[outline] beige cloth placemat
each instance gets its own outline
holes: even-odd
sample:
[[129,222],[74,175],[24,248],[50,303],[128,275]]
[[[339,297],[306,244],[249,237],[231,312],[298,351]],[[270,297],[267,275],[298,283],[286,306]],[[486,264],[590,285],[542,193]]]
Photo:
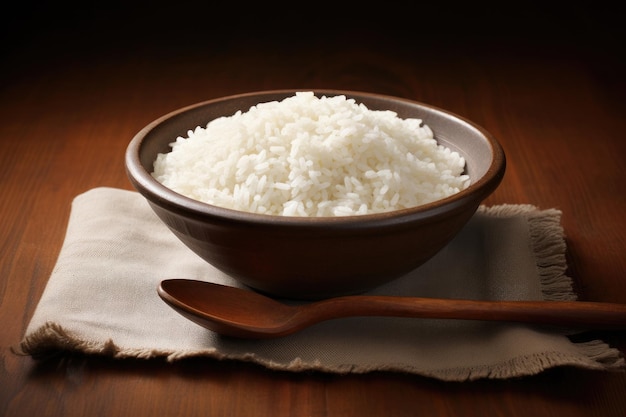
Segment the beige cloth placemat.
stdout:
[[[624,368],[624,359],[620,352],[599,339],[575,344],[564,333],[524,325],[455,320],[437,320],[394,318],[352,318],[328,321],[284,338],[264,340],[242,340],[223,337],[194,324],[175,312],[158,297],[156,289],[160,280],[168,278],[191,278],[238,286],[234,280],[213,268],[185,247],[156,217],[142,196],[134,192],[110,188],[96,188],[77,196],[73,202],[66,236],[55,267],[19,347],[23,353],[36,358],[60,350],[124,357],[150,358],[163,356],[172,361],[191,356],[204,356],[221,360],[251,361],[273,369],[295,371],[314,370],[337,373],[362,373],[380,370],[410,373],[446,380],[496,379],[535,374],[554,366],[572,366],[596,370],[615,370]],[[482,206],[457,238],[434,258],[413,272],[373,291],[377,294],[487,299],[576,299],[566,274],[565,245],[558,209],[541,210],[531,205],[503,205],[491,207]]]

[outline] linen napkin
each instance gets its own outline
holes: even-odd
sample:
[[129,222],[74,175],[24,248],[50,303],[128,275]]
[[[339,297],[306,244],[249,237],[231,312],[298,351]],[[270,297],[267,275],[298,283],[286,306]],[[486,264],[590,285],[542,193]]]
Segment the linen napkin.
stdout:
[[[295,334],[276,339],[246,340],[224,337],[198,326],[173,310],[158,297],[156,287],[163,278],[189,278],[241,287],[236,281],[208,264],[183,245],[155,215],[143,197],[134,191],[102,187],[87,191],[74,199],[64,242],[56,264],[19,347],[22,353],[36,358],[61,350],[107,355],[117,358],[135,357],[140,358],[166,357],[170,361],[199,356],[222,360],[250,361],[275,370],[295,371],[313,370],[336,373],[363,373],[375,371],[390,371],[417,374],[442,380],[459,381],[485,378],[500,379],[535,374],[553,366],[571,366],[595,370],[614,370],[624,368],[623,354],[599,339],[574,344],[565,330],[541,328],[528,325],[464,320],[359,317],[327,321]],[[566,273],[565,244],[558,209],[541,210],[531,205],[500,205],[480,208],[460,234],[430,261],[412,272],[370,292],[374,294],[501,300],[572,300],[576,298]]]

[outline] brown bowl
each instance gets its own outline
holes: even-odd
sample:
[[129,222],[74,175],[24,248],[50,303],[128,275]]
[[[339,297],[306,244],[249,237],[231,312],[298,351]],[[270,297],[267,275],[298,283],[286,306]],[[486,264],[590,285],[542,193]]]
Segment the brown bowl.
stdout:
[[228,116],[262,102],[278,100],[294,95],[297,90],[277,90],[236,95],[195,104],[170,113],[154,121],[137,133],[128,146],[125,160],[127,173],[132,184],[147,200],[154,211],[179,239],[207,262],[251,288],[273,296],[297,299],[315,299],[363,292],[375,288],[415,269],[441,250],[464,226],[484,199],[493,192],[502,180],[505,170],[505,155],[500,145],[487,131],[468,120],[436,107],[405,99],[369,93],[333,90],[315,91],[318,96],[344,95],[364,104],[371,110],[393,110],[402,118],[418,118],[431,127],[438,142],[461,154],[466,159],[466,171],[471,181],[469,187],[449,197],[417,207],[384,213],[342,217],[292,217],[249,213],[215,206],[191,199],[168,189],[151,176],[157,154],[171,151],[169,145],[177,136],[185,136],[187,131],[221,116]]

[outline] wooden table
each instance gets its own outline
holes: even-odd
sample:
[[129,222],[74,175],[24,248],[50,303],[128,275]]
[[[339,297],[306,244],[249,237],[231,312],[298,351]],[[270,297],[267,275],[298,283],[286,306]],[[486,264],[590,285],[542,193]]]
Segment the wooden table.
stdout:
[[[53,268],[62,243],[72,198],[92,187],[106,186],[131,189],[124,170],[124,150],[135,133],[155,118],[183,106],[216,97],[256,90],[287,88],[331,88],[374,92],[404,97],[436,105],[475,121],[500,139],[509,160],[505,180],[485,204],[524,203],[563,210],[562,223],[567,236],[569,271],[583,300],[626,303],[626,186],[626,121],[625,58],[617,17],[601,16],[598,9],[546,10],[517,11],[513,16],[484,16],[479,20],[462,12],[451,20],[437,15],[369,14],[367,24],[360,15],[341,27],[320,33],[314,29],[346,20],[325,16],[272,19],[255,15],[221,17],[187,8],[167,11],[122,7],[110,9],[86,8],[81,17],[49,6],[34,12],[25,10],[3,28],[0,143],[0,319],[1,325],[0,415],[7,416],[255,416],[491,416],[626,416],[626,374],[561,368],[518,379],[452,383],[401,374],[340,375],[277,372],[249,364],[191,358],[172,365],[161,360],[117,360],[66,354],[39,362],[10,351],[22,337]],[[601,339],[625,352],[626,340],[623,332],[586,334]],[[249,23],[257,32],[236,32]]]

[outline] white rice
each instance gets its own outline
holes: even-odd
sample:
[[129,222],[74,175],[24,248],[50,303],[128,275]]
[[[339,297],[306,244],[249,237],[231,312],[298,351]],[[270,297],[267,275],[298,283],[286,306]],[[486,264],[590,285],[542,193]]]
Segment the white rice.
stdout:
[[393,111],[374,111],[344,96],[317,97],[311,92],[299,92],[283,100],[257,104],[245,112],[239,111],[232,116],[219,118],[188,132],[188,138],[178,137],[171,145],[171,152],[159,154],[155,162],[153,176],[165,186],[185,196],[217,206],[255,213],[288,216],[342,216],[370,214],[417,206],[455,194],[469,185],[469,177],[463,174],[466,160],[457,153],[437,143],[430,128],[418,119],[401,119]]

